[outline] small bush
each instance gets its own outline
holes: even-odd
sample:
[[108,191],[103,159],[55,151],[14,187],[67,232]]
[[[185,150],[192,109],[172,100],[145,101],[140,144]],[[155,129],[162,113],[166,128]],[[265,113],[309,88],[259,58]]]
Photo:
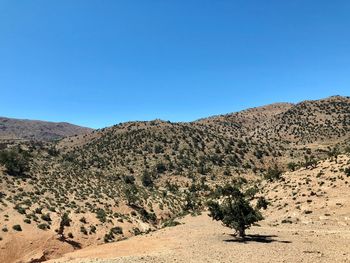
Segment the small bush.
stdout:
[[114,240],[114,236],[113,233],[109,232],[110,233],[105,234],[104,238],[104,242],[106,243]]
[[26,214],[26,212],[25,208],[22,207],[18,205],[17,204],[14,208],[18,213],[22,214]]
[[43,214],[41,217],[42,220],[49,222],[51,221],[50,214]]
[[145,171],[144,172],[141,178],[142,185],[146,187],[153,187],[153,180],[149,172],[147,170]]
[[82,226],[81,225],[80,230],[84,235],[88,235],[88,232],[84,226]]
[[99,208],[96,213],[96,217],[103,223],[106,222],[106,217],[107,217],[106,213],[103,209]]
[[135,227],[131,230],[133,230],[135,236],[140,235],[142,233],[140,229],[136,227]]
[[289,162],[287,165],[288,169],[291,171],[295,171],[298,166],[299,165],[293,162]]
[[279,180],[281,178],[282,172],[277,166],[276,164],[274,167],[275,168],[269,168],[265,176],[265,179],[269,181]]
[[96,226],[92,225],[90,227],[90,234],[95,233],[96,233]]
[[167,221],[163,224],[163,227],[172,227],[182,224],[180,223],[179,222],[174,220],[175,219],[171,219]]
[[114,234],[123,234],[123,231],[121,227],[117,226],[117,227],[112,228],[110,231]]
[[42,230],[46,230],[51,228],[50,227],[48,224],[44,223],[40,224],[37,226],[37,227]]
[[20,225],[14,225],[12,228],[16,231],[22,231],[22,229]]
[[346,168],[345,168],[344,172],[347,177],[350,177],[350,167]]
[[40,208],[36,208],[35,211],[36,214],[42,214],[42,208],[38,207]]

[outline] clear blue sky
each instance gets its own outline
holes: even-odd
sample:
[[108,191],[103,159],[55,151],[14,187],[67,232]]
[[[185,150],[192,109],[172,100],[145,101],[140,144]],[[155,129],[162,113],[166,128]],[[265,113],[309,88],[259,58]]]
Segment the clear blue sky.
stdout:
[[240,0],[131,0],[120,1],[58,0],[0,0],[0,116],[60,121],[66,121],[96,128],[130,120],[148,120],[158,118],[174,121],[187,121],[211,115],[236,111],[246,108],[281,101],[297,102],[306,99],[316,99],[333,95],[350,95],[350,1],[324,0]]

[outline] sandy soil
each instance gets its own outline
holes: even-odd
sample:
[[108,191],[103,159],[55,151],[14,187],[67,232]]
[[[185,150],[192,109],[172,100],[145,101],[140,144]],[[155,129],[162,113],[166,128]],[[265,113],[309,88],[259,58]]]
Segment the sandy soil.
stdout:
[[265,224],[251,228],[248,232],[250,240],[243,243],[238,241],[231,235],[233,231],[212,220],[205,214],[196,217],[188,216],[180,221],[184,224],[171,228],[167,228],[142,236],[137,236],[124,241],[91,247],[67,254],[59,260],[52,260],[48,262],[147,262],[350,262],[350,230],[345,226],[343,230],[339,226],[332,228],[331,226],[314,229],[306,225],[293,225],[272,227]]

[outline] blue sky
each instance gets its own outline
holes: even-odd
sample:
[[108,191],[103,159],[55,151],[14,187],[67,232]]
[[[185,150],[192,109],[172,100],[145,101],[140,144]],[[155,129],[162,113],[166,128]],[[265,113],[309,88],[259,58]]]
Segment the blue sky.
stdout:
[[228,0],[140,0],[126,1],[52,0],[0,0],[0,116],[70,122],[96,128],[131,120],[148,120],[158,118],[174,121],[189,121],[203,117],[281,101],[296,102],[307,99],[316,99],[333,95],[350,95],[350,1],[294,0],[244,0],[240,1]]

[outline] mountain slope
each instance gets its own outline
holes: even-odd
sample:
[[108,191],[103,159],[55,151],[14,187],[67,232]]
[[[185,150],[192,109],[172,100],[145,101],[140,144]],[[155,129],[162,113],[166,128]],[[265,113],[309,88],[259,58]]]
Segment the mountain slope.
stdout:
[[275,164],[285,167],[288,162],[303,162],[305,157],[310,158],[323,158],[327,156],[328,148],[341,147],[349,142],[350,134],[350,98],[337,96],[317,101],[307,101],[296,104],[280,103],[255,108],[235,113],[212,117],[188,123],[172,123],[158,120],[145,122],[129,122],[96,131],[87,135],[64,139],[59,144],[59,148],[71,156],[84,167],[94,167],[102,171],[108,170],[139,174],[146,170],[154,170],[158,163],[164,165],[164,174],[213,174],[217,175],[241,173],[253,169],[254,173],[265,170]]
[[241,137],[251,140],[260,141],[267,143],[276,140],[279,144],[284,143],[294,143],[303,144],[333,140],[341,140],[349,138],[350,132],[350,97],[333,96],[325,99],[310,101],[304,101],[296,104],[282,103],[273,104],[246,110],[240,112],[217,116],[206,119],[200,120],[196,123],[207,126],[214,130],[219,134],[224,134],[228,136]]
[[55,123],[55,122],[38,121],[34,120],[26,120],[0,117],[0,139],[12,139],[35,140],[50,141],[60,139],[64,137],[88,133],[92,131],[92,129],[71,124],[70,123],[62,122]]
[[[160,228],[165,224],[173,224],[172,218],[185,213],[192,213],[203,208],[210,190],[220,185],[242,177],[250,183],[262,180],[272,167],[287,170],[287,163],[294,162],[293,169],[303,168],[294,174],[301,181],[293,182],[284,175],[285,181],[266,182],[265,193],[273,202],[273,209],[267,220],[272,226],[290,218],[284,218],[287,213],[284,202],[296,213],[297,202],[302,202],[299,221],[317,220],[311,217],[317,213],[303,213],[309,203],[306,196],[314,192],[310,200],[324,202],[326,198],[337,200],[336,187],[347,187],[349,183],[340,170],[350,166],[341,157],[342,168],[331,162],[323,169],[329,177],[320,177],[325,183],[322,190],[318,177],[309,185],[314,170],[320,170],[317,162],[340,151],[345,152],[346,146],[350,146],[349,113],[350,102],[348,97],[332,97],[323,100],[302,102],[297,104],[279,103],[187,123],[173,123],[159,120],[140,122],[129,122],[79,135],[64,138],[57,142],[41,142],[23,141],[17,144],[8,144],[6,150],[15,153],[2,155],[6,157],[21,155],[14,160],[28,161],[29,171],[21,176],[0,165],[0,223],[7,229],[0,234],[1,252],[12,262],[25,256],[53,258],[73,249],[78,244],[83,247],[121,239]],[[64,229],[65,241],[58,241],[56,231],[64,213],[68,213],[73,222]],[[17,250],[23,243],[27,244],[28,251]],[[303,189],[295,197],[292,192],[296,189]],[[332,176],[332,167],[340,172]],[[24,231],[16,231],[16,225],[20,225]],[[37,238],[33,245],[29,245],[33,236]],[[340,180],[335,187],[332,180]],[[43,248],[42,243],[46,240],[47,248]],[[337,210],[337,205],[332,204],[331,208]],[[329,196],[324,195],[323,191],[330,192]],[[327,212],[316,206],[323,214]],[[343,176],[344,180],[333,178]]]

